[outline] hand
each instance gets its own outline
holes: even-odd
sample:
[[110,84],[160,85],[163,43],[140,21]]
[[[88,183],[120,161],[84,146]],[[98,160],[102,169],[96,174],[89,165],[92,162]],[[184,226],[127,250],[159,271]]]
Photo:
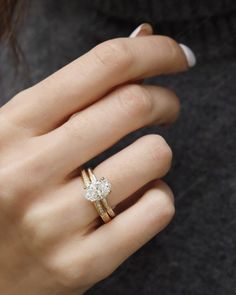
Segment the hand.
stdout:
[[172,156],[171,150],[163,138],[157,135],[145,136],[100,164],[94,171],[98,177],[106,176],[112,184],[112,192],[108,199],[113,208],[121,207],[120,212],[111,222],[103,225],[93,205],[83,197],[84,191],[78,168],[90,159],[102,152],[130,132],[149,124],[170,124],[177,118],[179,111],[179,100],[173,92],[162,87],[137,85],[135,81],[156,75],[173,73],[188,69],[188,64],[183,49],[171,38],[160,36],[146,36],[132,39],[124,38],[110,40],[99,45],[86,54],[33,87],[18,94],[8,103],[0,109],[0,222],[1,241],[0,246],[0,293],[8,295],[44,295],[80,293],[110,274],[127,258],[166,226],[174,214],[174,208],[172,192],[164,182],[159,180],[169,170]]

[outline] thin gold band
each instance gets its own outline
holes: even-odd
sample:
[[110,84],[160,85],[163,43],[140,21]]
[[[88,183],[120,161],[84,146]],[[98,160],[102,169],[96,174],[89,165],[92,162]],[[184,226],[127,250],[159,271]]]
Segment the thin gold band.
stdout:
[[108,203],[107,199],[103,199],[102,201],[101,199],[101,202],[103,206],[106,210],[110,217],[113,217],[111,218],[115,217],[115,213],[113,209],[112,209]]
[[102,219],[104,223],[109,223],[107,222],[111,221],[111,217],[109,215],[104,209],[102,205],[101,201],[97,201],[93,202],[96,209],[98,213]]

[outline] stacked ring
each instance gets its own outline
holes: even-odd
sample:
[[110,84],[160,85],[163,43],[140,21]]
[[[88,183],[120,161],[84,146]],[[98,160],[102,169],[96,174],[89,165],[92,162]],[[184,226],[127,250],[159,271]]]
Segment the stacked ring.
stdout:
[[93,172],[91,168],[87,169],[83,169],[81,173],[82,178],[86,192],[84,196],[85,196],[85,198],[93,203],[98,213],[104,222],[105,223],[109,222],[114,216],[115,218],[115,213],[108,203],[107,198],[111,191],[111,185],[109,181],[105,178],[104,177],[98,180]]

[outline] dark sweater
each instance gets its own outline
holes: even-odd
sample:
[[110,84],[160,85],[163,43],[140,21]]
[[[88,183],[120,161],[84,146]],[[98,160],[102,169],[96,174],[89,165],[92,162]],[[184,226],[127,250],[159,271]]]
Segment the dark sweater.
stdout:
[[5,48],[1,46],[0,65],[0,76],[1,102],[6,101],[19,90],[38,81],[77,57],[101,41],[118,36],[127,36],[140,22],[149,21],[154,25],[156,32],[169,35],[193,48],[198,58],[198,65],[186,73],[165,77],[154,78],[150,82],[168,86],[176,91],[182,101],[182,114],[177,124],[167,130],[156,127],[142,129],[127,137],[113,148],[93,161],[94,165],[131,142],[136,138],[146,133],[161,133],[173,148],[174,156],[173,168],[166,179],[175,192],[176,204],[176,217],[169,227],[129,259],[108,279],[94,287],[88,294],[137,295],[236,295],[236,184],[235,171],[236,85],[235,81],[236,73],[236,0],[203,0],[199,1],[181,0],[132,1],[122,0],[97,0],[89,1],[67,0],[31,1],[30,12],[20,38],[22,47],[31,72],[32,82],[27,82],[24,69],[20,67],[18,74],[14,76],[10,59]]

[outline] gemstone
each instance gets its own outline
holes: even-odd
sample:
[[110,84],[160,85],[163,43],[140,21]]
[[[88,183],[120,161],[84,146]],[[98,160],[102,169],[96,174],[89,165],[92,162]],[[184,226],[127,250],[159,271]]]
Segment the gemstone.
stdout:
[[107,197],[111,191],[111,185],[109,181],[107,179],[103,178],[102,179],[93,181],[87,186],[86,191],[85,198],[90,201],[94,202],[95,201],[101,200]]

